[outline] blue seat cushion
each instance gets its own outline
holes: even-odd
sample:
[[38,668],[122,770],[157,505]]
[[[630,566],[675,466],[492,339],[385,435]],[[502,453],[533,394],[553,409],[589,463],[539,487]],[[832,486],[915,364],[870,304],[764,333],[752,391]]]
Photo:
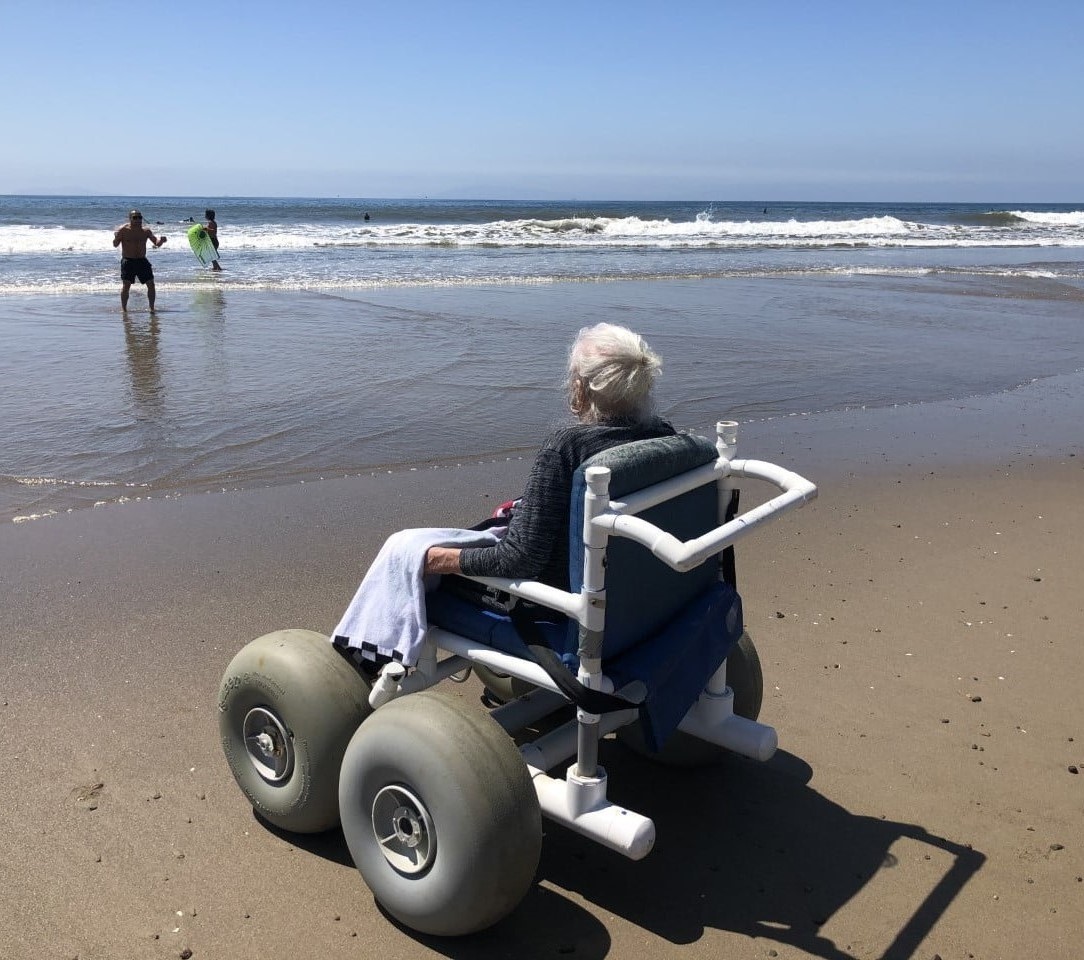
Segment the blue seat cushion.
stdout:
[[[472,603],[459,594],[439,587],[426,595],[427,618],[429,623],[487,645],[506,653],[534,662],[533,658],[508,616]],[[551,620],[538,622],[546,642],[559,652],[565,647],[568,634],[568,619],[554,611]],[[571,670],[577,669],[574,661]]]

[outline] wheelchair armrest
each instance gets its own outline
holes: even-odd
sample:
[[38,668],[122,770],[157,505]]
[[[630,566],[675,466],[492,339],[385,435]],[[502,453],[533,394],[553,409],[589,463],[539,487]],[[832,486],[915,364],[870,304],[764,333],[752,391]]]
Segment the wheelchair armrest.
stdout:
[[514,596],[537,603],[564,614],[574,619],[582,621],[581,615],[584,609],[584,600],[580,595],[567,592],[538,581],[517,579],[482,577],[465,577],[490,587],[504,591]]

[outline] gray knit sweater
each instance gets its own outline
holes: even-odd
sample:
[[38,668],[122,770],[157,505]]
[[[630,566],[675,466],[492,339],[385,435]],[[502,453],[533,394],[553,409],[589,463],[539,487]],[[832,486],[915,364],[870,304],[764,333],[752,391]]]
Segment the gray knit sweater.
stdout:
[[494,547],[466,548],[459,554],[462,572],[470,576],[536,579],[564,590],[569,590],[568,530],[572,482],[576,469],[593,455],[614,446],[633,441],[671,435],[676,431],[665,421],[654,419],[645,424],[579,424],[556,430],[546,440],[537,455],[519,505],[514,513],[506,536]]

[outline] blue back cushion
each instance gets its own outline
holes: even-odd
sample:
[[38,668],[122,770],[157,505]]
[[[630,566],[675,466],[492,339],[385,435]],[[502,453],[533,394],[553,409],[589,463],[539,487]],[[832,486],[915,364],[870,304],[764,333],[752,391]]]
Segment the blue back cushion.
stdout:
[[[603,658],[611,658],[653,636],[693,600],[718,581],[718,558],[713,558],[682,575],[653,556],[645,547],[621,537],[611,537],[607,547],[606,600],[606,621]],[[583,523],[587,468],[595,465],[611,469],[610,497],[617,500],[646,487],[717,459],[716,446],[706,439],[684,434],[671,436],[638,441],[605,450],[584,462],[574,475],[570,523],[570,583],[572,592],[579,592],[583,583]],[[645,511],[640,516],[684,541],[699,536],[719,525],[718,485],[710,483]],[[576,650],[575,623],[566,641],[568,654]]]

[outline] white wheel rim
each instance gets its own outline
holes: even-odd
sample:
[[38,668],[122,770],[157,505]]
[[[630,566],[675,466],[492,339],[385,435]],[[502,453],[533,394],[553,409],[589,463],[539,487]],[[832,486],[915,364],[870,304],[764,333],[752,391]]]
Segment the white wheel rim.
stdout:
[[433,861],[436,851],[436,835],[430,815],[421,800],[407,788],[399,785],[391,785],[380,790],[374,798],[372,806],[372,824],[375,838],[384,857],[392,867],[403,874],[414,875],[425,871]]
[[257,773],[269,783],[276,784],[286,781],[292,773],[294,764],[293,741],[279,717],[266,707],[258,707],[250,710],[244,718],[243,735],[248,757]]

